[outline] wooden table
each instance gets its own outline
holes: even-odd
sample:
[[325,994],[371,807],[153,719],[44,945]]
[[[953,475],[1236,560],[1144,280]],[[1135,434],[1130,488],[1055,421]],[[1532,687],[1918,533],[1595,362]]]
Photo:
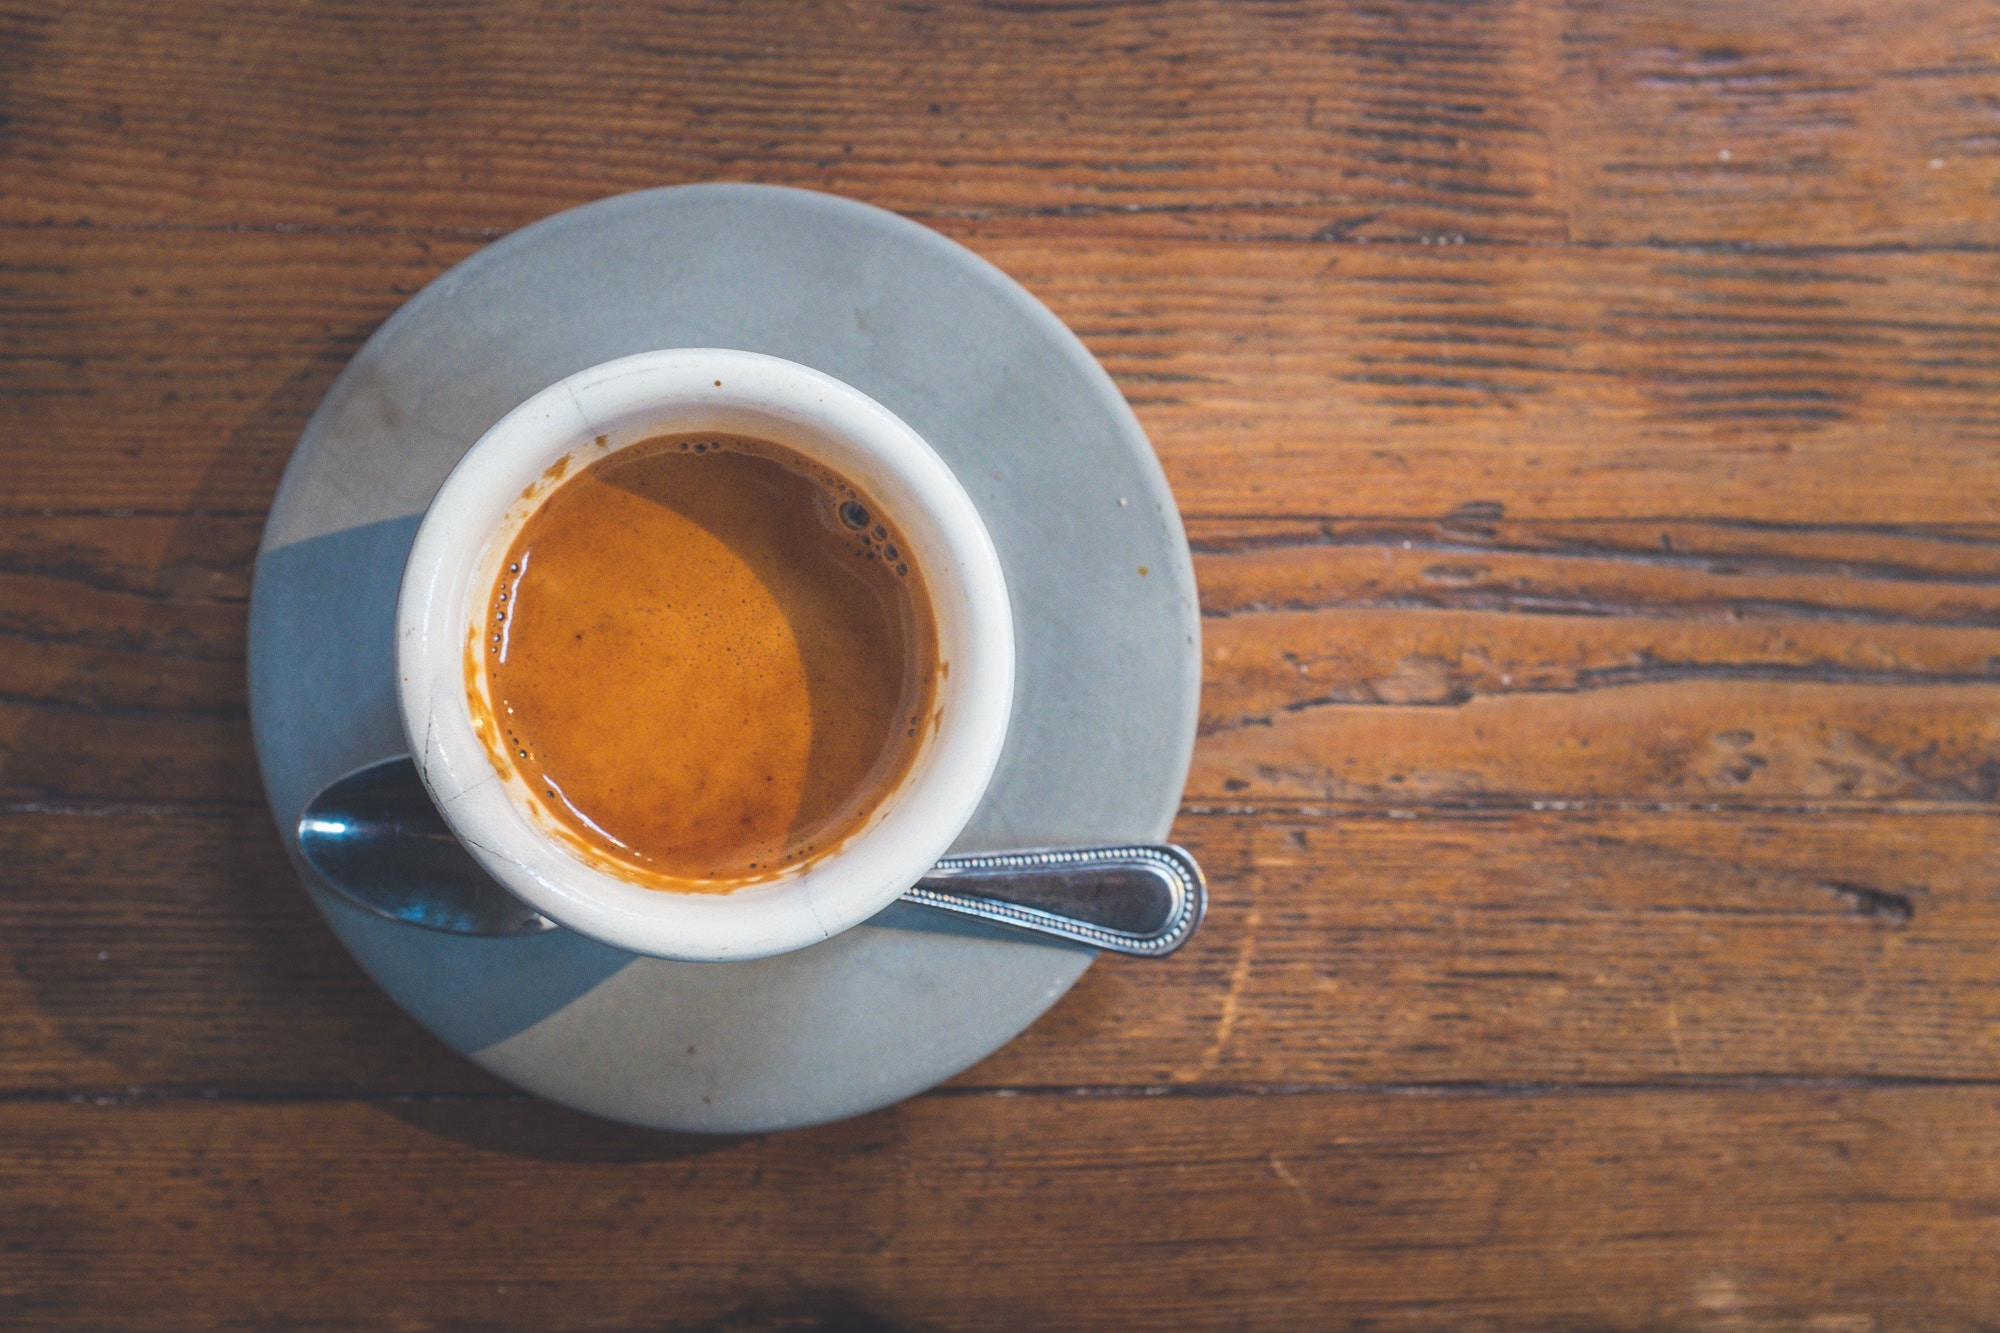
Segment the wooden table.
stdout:
[[[2000,1307],[2000,9],[1979,0],[1695,0],[874,6],[47,0],[0,16],[0,440],[0,1326],[145,1329],[1770,1328],[1824,1332],[1990,1327]],[[885,205],[960,239],[1026,283],[1104,360],[1150,431],[1188,520],[1206,613],[1204,725],[1176,834],[1212,868],[1215,907],[1198,942],[1167,964],[1104,961],[1029,1034],[941,1090],[851,1123],[754,1139],[678,1138],[611,1127],[514,1094],[416,1029],[350,963],[292,880],[259,793],[243,702],[244,607],[262,515],[299,429],[346,358],[412,291],[488,241],[554,210],[633,188],[713,178],[804,184]]]

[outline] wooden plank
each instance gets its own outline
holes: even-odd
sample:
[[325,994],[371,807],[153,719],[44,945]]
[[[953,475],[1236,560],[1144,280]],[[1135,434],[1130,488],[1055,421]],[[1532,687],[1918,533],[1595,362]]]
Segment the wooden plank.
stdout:
[[[2000,791],[2000,735],[1994,723],[2000,664],[2000,528],[1799,531],[1709,523],[1521,522],[1471,510],[1448,520],[1302,523],[1194,519],[1192,531],[1206,615],[1203,732],[1188,790],[1194,802],[1340,802],[1514,806],[1553,801],[1724,803],[1741,806],[1912,800],[1990,805]],[[0,714],[0,797],[19,803],[259,803],[242,693],[242,618],[257,520],[246,517],[0,517]]]
[[[975,1087],[1354,1087],[1494,1081],[1613,1083],[1750,1076],[2000,1079],[2000,994],[1987,982],[2000,940],[2000,821],[1991,814],[1546,812],[1497,814],[1274,811],[1184,815],[1174,830],[1211,872],[1212,915],[1192,947],[1163,963],[1105,959],[1031,1032],[959,1080]],[[0,816],[0,1095],[170,1091],[453,1093],[493,1086],[400,1017],[343,954],[298,890],[261,810]]]
[[[240,707],[217,713],[171,708],[124,712],[90,704],[81,706],[0,702],[0,798],[14,811],[57,809],[78,804],[232,803],[251,806],[261,799],[249,724]],[[92,666],[102,663],[101,655],[92,655]]]
[[1530,4],[1241,9],[1218,3],[882,7],[839,3],[757,9],[611,7],[584,16],[527,3],[386,8],[350,2],[301,12],[270,0],[221,0],[170,9],[101,0],[13,21],[9,182],[0,220],[508,229],[608,193],[718,178],[808,186],[965,224],[1004,222],[1161,234],[1463,234],[1560,238],[1548,123],[1536,115],[1550,77],[1540,18]]
[[[2000,788],[2000,687],[1985,685],[1895,692],[1864,686],[1697,681],[1630,685],[1617,691],[1530,693],[1442,708],[1430,703],[1382,706],[1311,703],[1256,725],[1215,732],[1203,741],[1187,784],[1190,798],[1256,802],[1343,801],[1469,804],[1654,801],[1757,805],[1850,800],[1992,802]],[[1443,669],[1418,656],[1404,658],[1410,674],[1389,677],[1393,687],[1429,688]]]
[[194,655],[224,656],[240,650],[240,614],[205,621],[191,639],[181,637],[189,627],[175,622],[165,645],[149,632],[146,616],[132,604],[99,600],[102,594],[124,592],[155,599],[207,599],[241,606],[248,598],[262,515],[213,515],[197,511],[167,515],[70,515],[11,511],[0,513],[0,575],[10,579],[9,588],[27,590],[29,579],[62,580],[61,597],[28,594],[37,600],[33,616],[4,621],[5,630],[71,636],[84,624],[83,636],[108,646],[174,646]]
[[122,1092],[132,1085],[183,1087],[213,1095],[240,1095],[274,1087],[291,1092],[491,1091],[499,1086],[405,1019],[343,952],[293,877],[267,813],[253,808],[220,813],[0,814],[0,1035],[0,1081],[10,1090],[80,1089]]
[[1101,963],[1050,1018],[968,1077],[982,1083],[1378,1084],[1524,1080],[1592,1083],[1750,1075],[1992,1078],[2000,1064],[2000,1002],[1989,983],[1996,930],[1991,885],[2000,866],[2000,825],[1991,816],[1575,811],[1466,816],[1414,811],[1327,814],[1184,815],[1174,830],[1211,869],[1213,908],[1197,948],[1157,969]]
[[[2000,498],[2000,428],[1989,365],[2000,352],[2000,256],[1982,254],[1771,256],[1449,246],[1306,247],[1280,244],[1095,245],[1011,240],[978,242],[1081,334],[1135,403],[1185,511],[1197,515],[1439,518],[1466,505],[1520,519],[1640,517],[1848,525],[1988,523]],[[14,441],[62,440],[62,449],[19,449],[9,487],[12,508],[262,514],[295,438],[340,366],[378,322],[474,243],[403,235],[50,230],[10,234],[15,269],[0,296],[0,417]]]
[[209,515],[99,517],[0,514],[0,695],[0,799],[27,805],[86,800],[129,802],[260,801],[249,741],[243,667],[245,610],[260,519]]
[[6,509],[29,518],[72,510],[261,518],[305,422],[350,356],[382,320],[438,273],[478,247],[475,241],[419,237],[325,237],[58,229],[10,232],[0,297],[0,430],[11,469]]
[[[30,1327],[1752,1327],[1812,1330],[1983,1328],[2000,1305],[2000,995],[1991,984],[2000,860],[2000,569],[1993,95],[2000,13],[1973,0],[1413,2],[1371,7],[1139,3],[732,9],[204,0],[168,8],[85,0],[0,16],[0,427],[10,478],[0,509],[0,1325]],[[292,881],[254,781],[241,688],[243,610],[257,528],[296,434],[348,355],[406,296],[483,242],[555,209],[622,189],[720,177],[832,188],[930,221],[1015,273],[1081,334],[1134,402],[1190,518],[1207,624],[1203,734],[1177,834],[1212,870],[1214,913],[1193,947],[1163,963],[1106,960],[1030,1032],[940,1092],[847,1125],[753,1140],[698,1141],[620,1130],[514,1096],[413,1026],[346,958]]]
[[1497,247],[1156,246],[1095,253],[984,246],[1074,327],[1124,387],[1161,456],[1184,509],[1196,515],[1438,517],[1466,505],[1522,518],[1703,518],[1816,524],[1985,522],[1964,498],[1987,493],[1999,431],[1986,359],[1999,340],[2000,259],[1986,255],[1773,256]]
[[1991,723],[2000,679],[2000,550],[1993,530],[1815,532],[1669,523],[1517,523],[1475,510],[1442,522],[1281,524],[1196,521],[1192,529],[1206,614],[1203,735],[1188,788],[1192,800],[1522,803],[1564,801],[1794,802],[1862,799],[1992,802],[2000,776],[2000,736]]
[[943,1329],[1658,1327],[1922,1330],[1982,1329],[2000,1296],[2000,1096],[1985,1087],[1541,1096],[1384,1095],[1128,1099],[929,1097],[845,1125],[731,1142],[625,1132],[536,1104],[0,1105],[0,1317],[33,1328],[516,1327],[938,1328]]
[[2000,138],[1993,123],[1993,90],[2000,71],[2000,14],[1989,5],[1934,2],[1883,4],[1870,0],[1744,5],[1721,0],[1573,0],[1564,6],[1559,151],[1572,238],[1595,241],[1735,241],[1754,245],[1993,245],[1994,193],[2000,186]]
[[976,233],[1321,239],[1475,238],[1780,245],[1989,245],[1990,196],[2000,177],[1987,103],[2000,20],[1976,0],[1762,4],[1574,3],[1239,9],[1219,4],[897,8],[836,6],[592,13],[588,22],[532,5],[430,6],[415,14],[345,4],[304,16],[267,0],[154,8],[102,1],[11,21],[9,220],[508,229],[605,193],[700,179],[752,179],[836,191]]
[[1443,611],[1591,620],[1642,617],[1750,625],[1779,621],[1878,628],[1981,628],[2000,622],[2000,525],[1767,525],[1658,519],[1537,521],[1510,519],[1494,507],[1473,505],[1436,519],[1284,520],[1188,517],[1186,527],[1197,568],[1203,611],[1211,620],[1276,611],[1309,613],[1324,609]]

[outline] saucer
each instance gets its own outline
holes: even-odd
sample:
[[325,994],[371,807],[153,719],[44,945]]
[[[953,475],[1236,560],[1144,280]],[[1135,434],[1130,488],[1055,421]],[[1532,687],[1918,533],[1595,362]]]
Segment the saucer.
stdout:
[[1198,605],[1188,548],[1165,478],[1131,409],[1083,345],[1023,288],[962,246],[893,214],[833,196],[768,186],[702,184],[618,196],[553,216],[493,244],[436,279],[379,329],[340,375],[306,428],[274,500],[257,562],[249,625],[250,712],[266,793],[299,876],[345,947],[398,1004],[441,1040],[506,1081],[561,1104],[627,1123],[683,1131],[750,1132],[808,1125],[867,1112],[936,1085],[998,1049],[1054,1003],[1092,963],[1094,952],[901,904],[812,948],[747,963],[680,963],[636,956],[562,930],[505,940],[450,936],[369,915],[330,892],[297,853],[296,819],[316,790],[352,769],[406,752],[395,703],[393,613],[405,558],[429,499],[472,442],[517,404],[574,371],[635,352],[684,345],[762,351],[821,370],[873,396],[923,436],[961,479],[997,545],[1014,607],[1018,660],[1012,720],[996,777],[954,852],[1164,839],[1176,810],[1192,750],[1199,696]]

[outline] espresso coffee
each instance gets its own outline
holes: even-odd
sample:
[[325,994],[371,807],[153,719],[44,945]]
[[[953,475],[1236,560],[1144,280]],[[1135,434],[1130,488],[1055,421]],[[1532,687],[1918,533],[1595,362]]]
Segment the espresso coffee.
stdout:
[[937,631],[922,577],[893,521],[855,484],[779,444],[738,435],[663,436],[610,453],[554,482],[513,539],[470,645],[467,681],[476,725],[497,767],[520,778],[538,806],[539,822],[585,860],[633,882],[675,891],[730,891],[827,855],[860,830],[910,769],[932,717],[938,669]]

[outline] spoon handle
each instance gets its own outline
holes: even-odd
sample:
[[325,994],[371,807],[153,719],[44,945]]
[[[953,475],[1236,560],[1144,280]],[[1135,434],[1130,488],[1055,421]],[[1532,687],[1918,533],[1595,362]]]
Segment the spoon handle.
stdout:
[[1198,926],[1206,910],[1206,883],[1197,862],[1182,848],[1168,844],[1018,851],[945,857],[902,900],[1085,944],[1099,949],[1143,957],[1162,957],[1181,947]]

